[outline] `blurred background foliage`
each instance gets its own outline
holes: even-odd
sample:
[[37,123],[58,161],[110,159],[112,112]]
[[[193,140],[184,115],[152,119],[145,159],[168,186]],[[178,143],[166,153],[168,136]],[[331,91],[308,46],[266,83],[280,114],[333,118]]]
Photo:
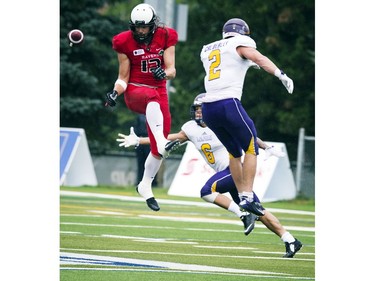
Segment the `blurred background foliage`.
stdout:
[[[299,128],[304,127],[307,135],[315,136],[315,2],[306,0],[296,1],[289,0],[271,1],[258,0],[246,1],[223,0],[219,1],[209,0],[205,1],[187,0],[175,2],[189,5],[188,28],[187,41],[178,43],[176,47],[176,61],[177,77],[171,81],[170,100],[170,108],[172,116],[172,132],[179,131],[183,123],[190,119],[189,108],[195,96],[204,91],[203,79],[204,72],[199,55],[203,45],[221,38],[222,25],[230,18],[237,17],[244,19],[249,25],[252,37],[255,41],[260,52],[267,56],[290,77],[294,80],[295,90],[291,96],[278,79],[262,70],[249,70],[245,81],[242,102],[249,115],[255,122],[258,132],[258,136],[264,140],[286,143],[290,160],[296,160]],[[128,134],[130,126],[135,126],[136,115],[127,108],[121,97],[114,111],[104,107],[105,93],[111,90],[117,77],[118,68],[117,55],[112,49],[112,36],[128,28],[131,9],[142,1],[68,0],[60,0],[60,126],[84,128],[92,155],[115,153],[120,151],[115,140],[119,132]],[[84,43],[78,46],[69,47],[66,33],[75,28],[82,30],[85,35]]]

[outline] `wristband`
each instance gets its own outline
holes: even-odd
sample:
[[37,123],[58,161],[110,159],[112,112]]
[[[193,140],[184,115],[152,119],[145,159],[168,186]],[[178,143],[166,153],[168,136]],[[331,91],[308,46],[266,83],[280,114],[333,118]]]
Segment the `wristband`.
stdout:
[[138,142],[135,144],[135,148],[139,148],[138,147],[140,144],[140,139],[138,136],[136,140]]
[[115,90],[113,90],[111,94],[109,95],[113,100],[117,100],[116,99],[118,96],[118,92]]
[[280,79],[281,76],[286,74],[281,70],[277,68],[274,73],[274,75]]
[[117,84],[123,87],[124,88],[124,92],[125,91],[127,87],[127,83],[123,80],[121,79],[117,79],[115,82],[115,86]]
[[281,70],[277,68],[274,73],[275,76],[279,78],[280,78],[280,76],[284,74],[282,70],[281,72]]

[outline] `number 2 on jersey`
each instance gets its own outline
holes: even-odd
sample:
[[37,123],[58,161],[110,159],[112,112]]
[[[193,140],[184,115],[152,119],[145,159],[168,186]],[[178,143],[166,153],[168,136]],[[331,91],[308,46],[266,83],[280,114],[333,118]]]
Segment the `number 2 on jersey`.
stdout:
[[209,81],[220,78],[220,74],[221,70],[217,68],[220,66],[221,60],[220,50],[219,49],[215,49],[209,54],[208,58],[211,63],[209,67],[209,74],[208,79]]

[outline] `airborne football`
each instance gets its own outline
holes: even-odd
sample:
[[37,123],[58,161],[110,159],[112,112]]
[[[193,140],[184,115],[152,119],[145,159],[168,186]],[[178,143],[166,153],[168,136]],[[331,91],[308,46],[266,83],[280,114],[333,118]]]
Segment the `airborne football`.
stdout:
[[73,44],[77,45],[82,43],[84,39],[84,35],[82,31],[78,29],[72,29],[68,34],[68,38],[70,47],[74,46],[73,45]]

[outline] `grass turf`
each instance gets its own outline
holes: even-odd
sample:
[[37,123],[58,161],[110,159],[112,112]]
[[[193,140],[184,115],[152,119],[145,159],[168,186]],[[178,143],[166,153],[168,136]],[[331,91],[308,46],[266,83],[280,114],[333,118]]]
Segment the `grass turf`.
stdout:
[[[86,196],[60,195],[60,253],[82,254],[86,257],[107,257],[123,259],[150,260],[157,262],[169,262],[190,265],[183,269],[163,267],[156,268],[119,262],[115,264],[89,263],[84,260],[74,263],[60,263],[60,280],[79,281],[104,280],[108,281],[117,280],[238,280],[314,280],[315,262],[315,218],[314,213],[316,203],[312,200],[300,199],[289,201],[266,203],[262,205],[274,213],[287,230],[303,242],[304,246],[293,259],[281,258],[285,251],[285,246],[277,236],[264,227],[262,223],[257,222],[254,231],[248,236],[243,235],[243,224],[234,214],[211,204],[202,205],[203,201],[199,198],[192,198],[169,196],[165,188],[154,188],[155,198],[173,200],[172,204],[160,204],[161,210],[157,212],[152,212],[140,198],[133,187],[103,187],[61,187],[61,191],[73,191],[100,194],[130,196],[136,200],[127,200]],[[197,270],[196,267],[202,265],[227,269],[222,271]],[[180,201],[198,202],[200,205],[180,205]],[[284,210],[305,211],[301,213],[295,212],[281,212]]]

